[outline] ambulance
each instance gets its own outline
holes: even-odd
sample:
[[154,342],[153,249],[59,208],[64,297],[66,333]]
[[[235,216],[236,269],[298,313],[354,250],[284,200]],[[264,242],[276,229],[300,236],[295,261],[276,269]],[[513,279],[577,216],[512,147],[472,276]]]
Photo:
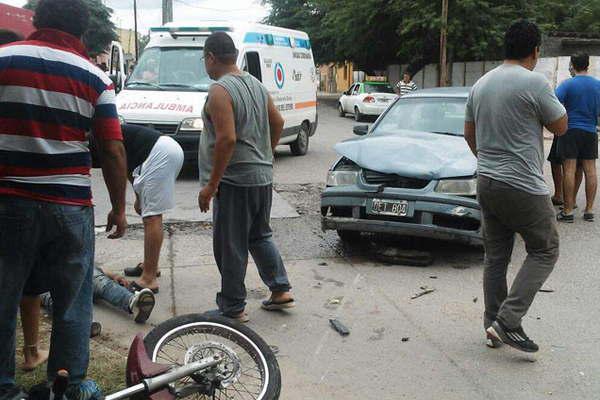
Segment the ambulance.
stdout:
[[[214,31],[224,31],[232,37],[239,52],[237,63],[239,68],[251,74],[264,84],[285,120],[284,130],[279,145],[289,145],[294,155],[305,155],[308,150],[310,137],[315,133],[318,121],[316,105],[317,73],[309,39],[306,33],[298,31],[259,24],[231,24],[220,22],[207,22],[192,26],[181,26],[171,23],[150,30],[150,39],[131,75],[126,80],[121,76],[122,66],[111,62],[111,73],[118,89],[117,106],[120,120],[124,123],[147,126],[173,137],[184,149],[186,162],[193,163],[197,161],[199,137],[203,131],[202,110],[212,81],[206,73],[203,57],[203,46],[208,36]],[[111,54],[118,54],[120,50],[112,48]]]

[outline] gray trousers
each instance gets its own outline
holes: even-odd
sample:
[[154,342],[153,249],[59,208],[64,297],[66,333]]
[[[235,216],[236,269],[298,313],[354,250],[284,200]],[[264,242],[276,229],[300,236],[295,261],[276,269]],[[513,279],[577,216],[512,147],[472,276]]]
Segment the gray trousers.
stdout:
[[[549,196],[533,195],[484,176],[478,176],[478,199],[482,210],[485,253],[484,288],[485,306],[484,324],[486,328],[496,319],[509,328],[520,327],[522,319],[526,314],[536,295],[552,271],[559,255],[559,238],[556,226],[555,213]],[[516,233],[520,234],[526,245],[527,256],[509,291],[507,287],[507,269],[510,262]]]
[[270,225],[270,216],[272,201],[272,186],[240,187],[222,183],[213,202],[213,246],[215,259],[221,275],[221,290],[217,295],[216,300],[220,310],[227,315],[237,314],[245,309],[246,289],[244,285],[249,251],[257,266],[261,278],[271,291],[289,291],[291,288],[281,256],[272,239],[272,231]]

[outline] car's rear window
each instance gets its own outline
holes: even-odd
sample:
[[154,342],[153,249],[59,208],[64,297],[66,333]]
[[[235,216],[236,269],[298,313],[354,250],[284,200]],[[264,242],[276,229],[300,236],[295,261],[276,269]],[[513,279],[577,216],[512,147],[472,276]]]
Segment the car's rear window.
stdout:
[[394,93],[394,91],[391,85],[387,84],[371,84],[367,83],[365,84],[364,85],[364,91],[367,93]]

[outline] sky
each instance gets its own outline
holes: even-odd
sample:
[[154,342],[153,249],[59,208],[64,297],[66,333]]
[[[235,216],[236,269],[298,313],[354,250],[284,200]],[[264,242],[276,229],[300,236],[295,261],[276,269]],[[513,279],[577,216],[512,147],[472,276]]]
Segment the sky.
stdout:
[[[224,20],[224,19],[242,22],[258,22],[268,15],[268,9],[262,5],[262,0],[173,0],[174,16],[174,21],[189,24],[199,20]],[[143,34],[147,33],[150,27],[162,25],[162,0],[137,0],[138,16],[138,31]],[[133,11],[133,0],[103,0],[106,5],[114,10],[112,18],[116,26],[122,28],[133,28],[134,24]],[[25,4],[27,0],[0,0],[0,2],[20,7]]]

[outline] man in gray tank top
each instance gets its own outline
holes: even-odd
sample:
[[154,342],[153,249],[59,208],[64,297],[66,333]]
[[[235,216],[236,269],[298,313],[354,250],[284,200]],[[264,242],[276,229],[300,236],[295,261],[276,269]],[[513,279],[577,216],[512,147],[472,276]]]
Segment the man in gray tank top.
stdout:
[[205,64],[208,75],[216,81],[210,88],[203,112],[204,130],[200,138],[199,155],[199,171],[202,188],[199,195],[199,205],[202,212],[207,212],[213,199],[213,243],[215,259],[222,277],[221,289],[216,299],[219,310],[223,315],[245,322],[249,319],[245,311],[246,289],[244,283],[249,251],[255,261],[261,277],[272,293],[270,298],[262,303],[262,309],[277,310],[294,307],[294,301],[290,294],[291,287],[280,254],[273,241],[270,225],[273,173],[273,151],[280,138],[284,122],[266,89],[258,80],[237,68],[236,61],[238,52],[230,36],[224,32],[215,32],[207,40],[204,48]]

